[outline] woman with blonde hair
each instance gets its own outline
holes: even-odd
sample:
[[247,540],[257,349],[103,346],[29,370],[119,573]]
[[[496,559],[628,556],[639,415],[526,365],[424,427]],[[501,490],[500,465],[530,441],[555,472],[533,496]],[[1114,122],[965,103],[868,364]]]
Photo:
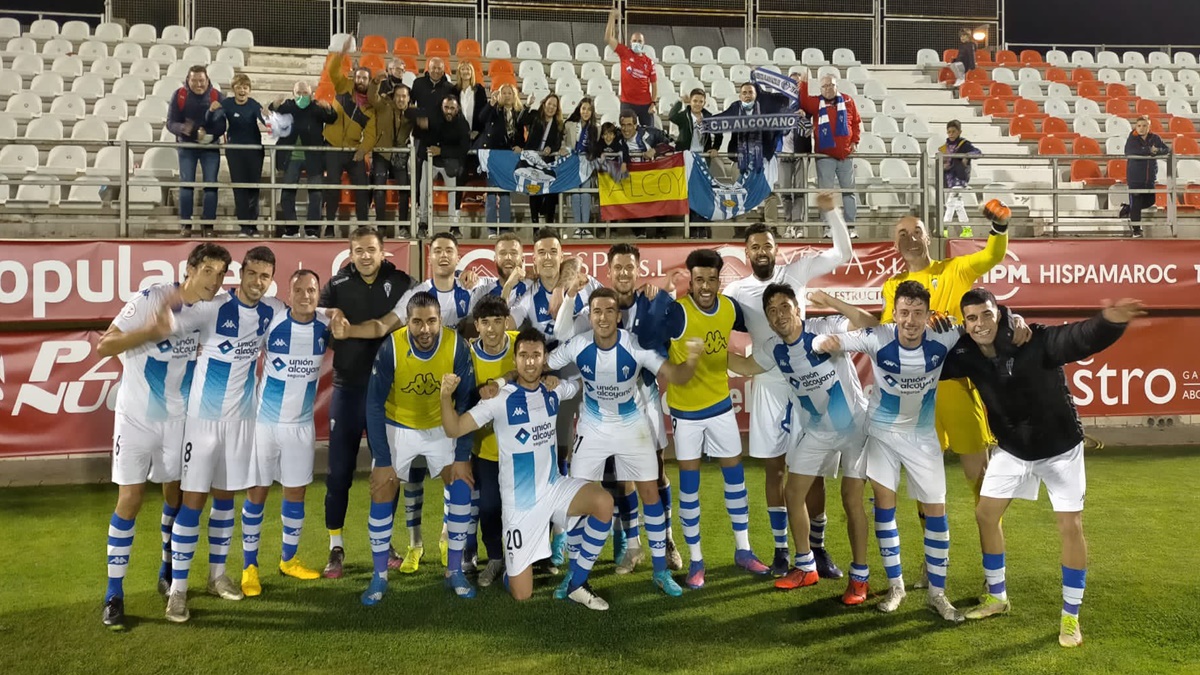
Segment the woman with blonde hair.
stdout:
[[[524,109],[515,86],[505,83],[492,92],[482,120],[481,142],[478,147],[493,149],[508,149],[518,152],[522,151],[525,141],[524,130],[520,123]],[[512,222],[511,209],[511,194],[489,192],[486,198],[485,218],[488,223],[505,222]],[[491,229],[488,236],[496,236],[498,231]]]

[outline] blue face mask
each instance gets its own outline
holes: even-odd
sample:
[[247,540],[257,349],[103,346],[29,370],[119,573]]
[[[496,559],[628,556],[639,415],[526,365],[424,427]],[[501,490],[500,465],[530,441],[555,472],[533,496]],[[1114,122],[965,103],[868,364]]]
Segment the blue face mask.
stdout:
[[744,110],[749,110],[753,109],[755,102],[751,101],[752,102],[743,102],[741,103],[743,111]]
[[295,99],[296,104],[300,109],[304,109],[308,107],[311,102],[311,96],[297,96]]
[[643,43],[632,43],[630,46],[631,50],[636,54],[642,54],[645,48]]

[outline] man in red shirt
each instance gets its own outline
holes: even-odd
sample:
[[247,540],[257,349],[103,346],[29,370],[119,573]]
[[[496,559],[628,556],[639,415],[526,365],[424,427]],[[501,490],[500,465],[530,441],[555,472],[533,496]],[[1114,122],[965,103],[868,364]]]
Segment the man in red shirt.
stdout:
[[853,227],[856,215],[855,172],[852,156],[856,151],[860,136],[861,121],[854,102],[849,95],[843,95],[838,92],[836,77],[828,75],[821,78],[819,95],[810,95],[807,75],[802,73],[802,80],[799,86],[800,106],[812,118],[812,142],[814,151],[822,156],[817,159],[816,166],[818,187],[824,189],[842,187],[844,219],[850,225],[850,234],[852,238],[858,237]]
[[645,127],[653,126],[652,111],[655,111],[659,99],[656,74],[653,60],[645,52],[645,38],[639,31],[631,34],[629,46],[622,45],[617,41],[616,23],[619,12],[614,8],[610,13],[605,32],[605,42],[620,57],[621,77],[619,94],[622,107],[630,109],[636,113],[639,125]]

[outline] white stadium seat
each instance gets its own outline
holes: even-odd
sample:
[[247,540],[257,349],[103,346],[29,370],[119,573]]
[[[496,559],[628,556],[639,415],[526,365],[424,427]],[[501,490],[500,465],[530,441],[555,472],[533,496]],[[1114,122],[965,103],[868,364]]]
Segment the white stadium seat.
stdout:
[[9,98],[6,104],[5,111],[7,115],[19,120],[31,120],[40,116],[43,112],[42,101],[38,94],[31,92],[22,92]]
[[904,120],[903,130],[905,134],[919,139],[923,139],[937,135],[936,132],[932,131],[924,119],[914,115],[907,115]]
[[40,176],[25,176],[17,189],[16,196],[9,200],[9,205],[16,204],[26,206],[58,206],[60,191],[56,178]]
[[177,91],[182,84],[182,80],[163,79],[156,82],[152,89],[151,96],[166,100],[170,100],[174,98]]
[[486,45],[484,53],[485,58],[489,59],[512,59],[509,43],[502,40],[489,40]]
[[551,79],[557,80],[561,78],[580,79],[576,76],[573,63],[569,61],[556,61],[551,64],[549,75]]
[[93,111],[93,116],[98,119],[115,124],[124,121],[128,116],[128,105],[126,100],[118,96],[108,95],[96,101]]
[[847,48],[836,48],[833,53],[832,58],[833,65],[846,66],[854,66],[861,65],[859,61],[852,50]]
[[596,45],[591,43],[580,43],[575,45],[575,60],[582,63],[597,62],[601,62],[602,60],[600,53]]
[[802,64],[809,66],[819,66],[828,64],[821,49],[810,47],[803,49],[800,60]]
[[1122,81],[1120,73],[1116,70],[1112,68],[1107,67],[1105,68],[1101,68],[1097,73],[1097,79],[1101,82],[1106,84],[1111,83],[1119,83]]
[[124,76],[115,81],[111,90],[111,95],[120,97],[128,101],[140,101],[145,95],[145,82],[141,79],[134,76]]
[[115,137],[116,140],[122,140],[134,142],[152,142],[154,139],[154,132],[150,121],[138,118],[132,118],[120,124]]
[[251,30],[244,28],[233,28],[227,32],[224,44],[226,46],[246,50],[253,48],[254,44],[254,36]]
[[1018,72],[1018,82],[1040,82],[1042,79],[1041,73],[1038,69],[1025,67],[1027,68],[1021,68]]
[[1181,67],[1194,68],[1198,66],[1197,62],[1196,55],[1190,52],[1179,51],[1174,54],[1174,64]]
[[1163,51],[1154,51],[1149,54],[1148,61],[1148,65],[1155,67],[1171,67],[1171,57]]
[[165,120],[169,112],[170,103],[166,99],[148,96],[137,104],[135,112],[135,116],[143,118]]
[[109,54],[109,48],[107,44],[103,42],[93,40],[85,42],[78,47],[77,54],[84,62],[89,64],[97,59],[106,58]]
[[0,39],[7,39],[20,36],[22,32],[20,23],[17,19],[9,17],[0,18]]
[[157,178],[169,180],[174,178],[178,175],[179,163],[177,151],[173,148],[160,146],[150,148],[143,154],[140,167],[134,172],[139,175],[151,175]]
[[219,48],[222,44],[222,35],[220,29],[213,27],[200,27],[195,30],[195,34],[190,44],[199,45],[212,48]]
[[0,96],[5,97],[11,96],[22,91],[23,83],[21,75],[12,71],[0,70]]
[[885,114],[877,116],[872,120],[870,127],[871,133],[886,140],[894,137],[900,134],[899,128],[895,119]]
[[144,45],[150,45],[158,42],[158,32],[156,27],[150,24],[142,23],[132,25],[128,32],[128,38],[130,41],[137,42]]
[[586,81],[590,81],[594,79],[603,79],[608,80],[608,74],[605,67],[602,62],[594,61],[582,62],[580,75],[580,79]]
[[189,66],[198,65],[208,65],[212,60],[212,55],[209,49],[204,46],[195,45],[185,48],[181,57],[181,61],[187,62]]
[[1093,54],[1090,52],[1082,50],[1074,50],[1071,55],[1071,64],[1078,66],[1092,66],[1096,65],[1096,60]]
[[[95,157],[91,167],[87,170],[88,175],[116,177],[120,177],[121,155],[121,149],[117,145],[100,148]],[[128,151],[127,164],[131,171],[134,164],[133,151]]]
[[750,66],[742,64],[730,66],[729,79],[739,85],[750,80],[752,70]]
[[1116,53],[1106,50],[1100,52],[1096,57],[1096,65],[1103,67],[1121,67],[1120,57]]
[[40,19],[32,22],[28,31],[28,35],[37,39],[42,40],[51,39],[57,37],[59,33],[59,25],[57,21],[48,19]]
[[1077,117],[1086,116],[1096,118],[1103,117],[1104,115],[1097,102],[1090,99],[1080,98],[1075,101],[1075,113]]
[[1126,84],[1135,84],[1143,82],[1149,82],[1149,78],[1145,71],[1134,68],[1130,68],[1125,71],[1124,79]]
[[53,98],[48,115],[56,117],[62,120],[69,120],[74,121],[81,120],[87,115],[87,106],[85,101],[80,95],[72,93],[65,93]]
[[44,71],[44,62],[41,56],[37,54],[19,53],[13,60],[10,66],[11,70],[25,77],[32,77]]
[[1166,111],[1168,114],[1185,117],[1193,117],[1195,112],[1187,101],[1180,98],[1168,98],[1166,106]]
[[52,59],[58,56],[73,53],[74,48],[71,42],[67,40],[59,38],[54,38],[46,42],[43,46],[41,54],[47,59]]
[[780,66],[786,67],[798,64],[799,62],[794,51],[790,48],[776,47],[772,53],[772,62]]
[[1094,118],[1088,117],[1075,117],[1072,123],[1072,128],[1073,132],[1078,134],[1096,139],[1103,138],[1105,135],[1101,130],[1098,123]]
[[71,91],[78,94],[88,101],[93,101],[103,96],[105,92],[105,85],[103,80],[100,76],[89,73],[86,73],[75,78],[72,82]]
[[[615,92],[612,82],[605,78],[597,78],[588,80],[586,92],[588,96],[594,97],[603,93],[611,94]],[[660,95],[664,92],[669,91],[673,91],[673,88],[665,87],[660,90]]]
[[60,74],[65,78],[69,78],[73,79],[84,73],[83,60],[78,55],[64,55],[55,59],[51,67],[51,71]]
[[541,47],[537,42],[529,41],[522,41],[517,44],[516,55],[516,59],[529,59],[540,60],[542,57]]
[[131,64],[128,71],[128,76],[136,77],[146,82],[153,82],[158,80],[161,76],[161,69],[159,64],[155,61],[151,59],[141,59]]
[[345,33],[336,33],[331,36],[328,48],[329,51],[341,51],[348,41],[350,52],[356,51],[357,45],[356,38],[352,35]]
[[904,133],[893,138],[891,148],[892,154],[897,155],[905,154],[918,155],[922,152],[920,145],[916,139]]
[[1178,72],[1177,77],[1178,82],[1194,85],[1200,83],[1200,72],[1190,69],[1185,69]]
[[[122,41],[125,37],[125,30],[123,24],[107,22],[98,25],[95,30],[93,37],[97,40],[110,43],[114,43]],[[76,22],[68,22],[64,27],[63,36],[76,41],[87,40],[86,35],[82,38],[76,38],[68,34],[66,27]]]
[[692,64],[701,65],[717,62],[710,47],[703,45],[698,45],[691,48],[689,55],[689,59]]
[[1169,99],[1173,98],[1186,99],[1191,97],[1187,84],[1180,82],[1167,83],[1165,90],[1165,96]]
[[841,80],[841,73],[838,67],[831,65],[825,65],[818,68],[816,77],[819,80],[827,76],[831,76],[837,80]]
[[670,69],[670,79],[673,81],[679,81],[683,79],[691,79],[696,77],[695,73],[691,65],[680,63],[674,63]]
[[1068,119],[1073,117],[1069,107],[1065,100],[1058,98],[1047,98],[1044,104],[1044,111],[1050,116],[1062,119]]
[[886,154],[887,150],[883,140],[878,136],[873,133],[867,132],[863,132],[860,136],[860,140],[858,152],[866,154]]
[[207,70],[210,81],[218,90],[223,90],[227,89],[235,73],[233,66],[224,62],[214,62],[209,65]]
[[1036,82],[1021,82],[1018,87],[1018,95],[1022,98],[1034,99],[1034,100],[1042,98],[1042,92],[1040,83]]
[[96,179],[87,177],[77,177],[72,181],[67,198],[60,203],[60,207],[73,208],[93,209],[101,207],[102,201],[100,190],[103,188],[93,184],[77,184]]
[[677,45],[668,45],[663,47],[661,62],[668,65],[677,64],[683,64],[688,62],[688,58],[686,53],[683,48]]
[[706,64],[701,67],[699,79],[705,82],[714,82],[722,79],[726,79],[726,75],[723,67],[718,64]]
[[1125,51],[1122,58],[1122,63],[1127,66],[1134,67],[1143,67],[1147,65],[1146,57],[1139,52],[1129,51]]
[[123,69],[121,64],[117,59],[110,57],[94,60],[89,70],[93,74],[97,75],[107,81],[117,79],[122,75]]
[[1136,84],[1135,91],[1135,95],[1140,98],[1151,99],[1158,100],[1162,95],[1158,87],[1158,86],[1152,83],[1142,82]]
[[60,37],[67,40],[75,42],[81,42],[90,38],[91,34],[90,26],[85,21],[73,20],[65,23],[61,26]]
[[745,62],[751,65],[758,66],[768,65],[770,62],[770,56],[766,50],[760,47],[751,47],[746,50],[745,55]]
[[112,56],[125,64],[132,63],[143,58],[144,52],[142,45],[132,42],[123,42],[116,45],[113,49]]
[[1015,74],[1010,68],[1004,67],[997,67],[992,70],[991,76],[994,81],[1010,84],[1015,84],[1017,80]]
[[940,56],[935,50],[928,48],[922,48],[917,51],[916,64],[921,67],[927,67],[941,65],[941,60]]
[[1151,82],[1156,84],[1163,85],[1176,82],[1172,71],[1162,68],[1156,68],[1151,73]]
[[82,147],[75,145],[60,145],[50,148],[43,172],[60,177],[74,177],[84,173],[87,167],[87,153]]
[[176,48],[170,45],[160,44],[152,45],[147,53],[147,58],[155,61],[161,66],[169,66],[178,60],[178,54]]
[[904,101],[898,97],[888,97],[883,100],[881,110],[882,114],[894,117],[903,118],[903,116],[908,114],[908,108]]
[[191,41],[191,37],[186,27],[176,25],[169,25],[163,29],[158,41],[176,46],[187,46]]
[[107,123],[104,120],[97,117],[87,117],[87,118],[77,121],[72,128],[71,139],[77,141],[89,141],[108,142],[110,138],[109,128]]
[[531,77],[538,77],[545,80],[545,73],[544,68],[541,62],[536,60],[521,61],[518,67],[517,73],[522,80]]
[[64,80],[62,75],[52,72],[46,73],[44,72],[34,77],[28,90],[48,99],[52,99],[64,92]]
[[0,148],[0,172],[10,177],[36,171],[39,165],[39,154],[35,146],[22,144],[8,144]]
[[64,125],[60,119],[51,117],[40,117],[30,121],[25,130],[24,138],[39,141],[59,141],[63,139],[64,135]]
[[566,61],[568,62],[572,60],[572,54],[571,47],[564,42],[555,41],[547,45],[546,54],[546,59],[553,61]]
[[1064,51],[1058,50],[1049,50],[1045,56],[1045,60],[1048,65],[1061,68],[1070,66],[1070,60],[1068,56]]

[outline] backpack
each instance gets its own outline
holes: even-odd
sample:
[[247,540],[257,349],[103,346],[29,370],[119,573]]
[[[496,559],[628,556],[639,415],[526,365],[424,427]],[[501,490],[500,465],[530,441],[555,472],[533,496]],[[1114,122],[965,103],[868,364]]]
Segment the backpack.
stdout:
[[[181,113],[185,111],[185,106],[189,90],[186,86],[178,88],[175,98],[175,104]],[[210,103],[220,101],[220,95],[216,87],[209,87],[209,93]]]

